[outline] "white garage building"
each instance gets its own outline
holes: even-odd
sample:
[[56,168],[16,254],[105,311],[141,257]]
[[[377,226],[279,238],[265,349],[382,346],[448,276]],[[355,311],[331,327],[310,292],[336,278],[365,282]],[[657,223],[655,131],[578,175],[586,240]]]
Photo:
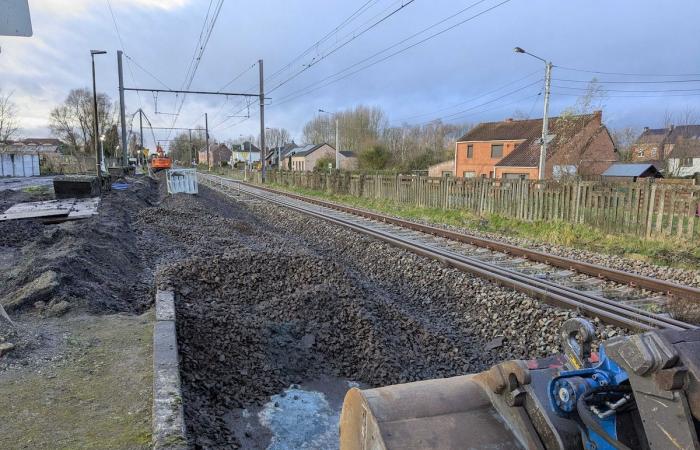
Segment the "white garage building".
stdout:
[[62,144],[60,140],[49,138],[32,138],[15,141],[8,141],[0,144],[0,176],[11,177],[27,177],[40,175],[40,160],[43,155],[54,153],[58,153]]

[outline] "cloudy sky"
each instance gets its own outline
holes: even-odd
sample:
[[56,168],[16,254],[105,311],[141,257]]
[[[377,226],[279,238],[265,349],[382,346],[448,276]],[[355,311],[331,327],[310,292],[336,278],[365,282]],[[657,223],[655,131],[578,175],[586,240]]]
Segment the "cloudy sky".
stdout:
[[[697,0],[654,1],[650,0],[345,0],[224,0],[189,89],[257,93],[258,85],[257,59],[264,59],[267,93],[266,126],[287,128],[299,143],[303,124],[321,108],[332,111],[365,104],[383,107],[391,123],[421,123],[440,118],[445,121],[472,122],[503,119],[515,115],[541,117],[543,62],[512,51],[516,45],[555,63],[551,112],[555,114],[575,102],[592,77],[597,77],[606,93],[603,119],[610,126],[662,126],[665,113],[700,109],[700,31],[697,26],[700,4]],[[90,49],[104,49],[110,53],[97,57],[98,89],[118,100],[116,52],[120,48],[129,56],[125,69],[125,85],[152,88],[185,88],[200,37],[206,35],[220,0],[29,0],[34,34],[31,38],[0,37],[0,89],[11,94],[19,109],[23,136],[47,136],[48,112],[65,98],[71,88],[91,86]],[[258,106],[236,98],[187,96],[179,116],[175,116],[183,98],[174,95],[126,92],[127,115],[142,107],[155,126],[193,127],[203,123],[203,114],[207,111],[212,135],[221,140],[259,132]],[[157,139],[165,139],[168,131],[156,131]]]

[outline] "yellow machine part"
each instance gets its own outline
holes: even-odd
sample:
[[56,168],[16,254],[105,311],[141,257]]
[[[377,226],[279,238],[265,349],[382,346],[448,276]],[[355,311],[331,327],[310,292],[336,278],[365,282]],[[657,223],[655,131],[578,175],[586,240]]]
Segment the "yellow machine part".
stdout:
[[340,450],[428,449],[443,450],[476,448],[501,449],[523,448],[531,444],[525,436],[518,437],[496,409],[484,376],[477,374],[444,379],[430,380],[365,390],[353,388],[346,394],[340,420]]

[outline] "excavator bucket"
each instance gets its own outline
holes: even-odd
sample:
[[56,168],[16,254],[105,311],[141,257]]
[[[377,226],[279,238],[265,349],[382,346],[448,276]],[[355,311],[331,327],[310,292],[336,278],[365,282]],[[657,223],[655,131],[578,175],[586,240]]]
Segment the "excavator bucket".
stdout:
[[346,396],[340,422],[340,447],[344,450],[389,449],[436,449],[440,450],[474,448],[506,449],[522,448],[520,441],[496,411],[478,376],[469,375],[439,380],[430,380],[366,390],[352,389]]
[[572,319],[565,323],[561,333],[564,353],[550,358],[527,361],[517,360],[503,362],[481,373],[444,379],[430,380],[363,390],[353,388],[346,394],[340,418],[340,450],[471,449],[643,449],[666,448],[700,449],[698,434],[700,427],[700,329],[652,331],[639,335],[614,338],[601,344],[598,353],[589,352],[594,328],[583,319]]

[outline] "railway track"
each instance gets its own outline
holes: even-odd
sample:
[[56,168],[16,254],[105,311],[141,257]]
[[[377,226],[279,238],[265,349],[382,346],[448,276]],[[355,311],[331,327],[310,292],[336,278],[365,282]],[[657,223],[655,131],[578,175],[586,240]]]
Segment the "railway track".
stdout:
[[247,196],[276,204],[353,230],[415,253],[517,290],[555,306],[578,310],[587,316],[600,318],[603,322],[637,331],[664,328],[679,330],[691,329],[696,327],[654,310],[662,310],[670,295],[693,301],[700,301],[700,289],[690,287],[555,256],[502,243],[428,226],[358,209],[258,186],[218,176],[198,173],[199,181],[229,196]]

